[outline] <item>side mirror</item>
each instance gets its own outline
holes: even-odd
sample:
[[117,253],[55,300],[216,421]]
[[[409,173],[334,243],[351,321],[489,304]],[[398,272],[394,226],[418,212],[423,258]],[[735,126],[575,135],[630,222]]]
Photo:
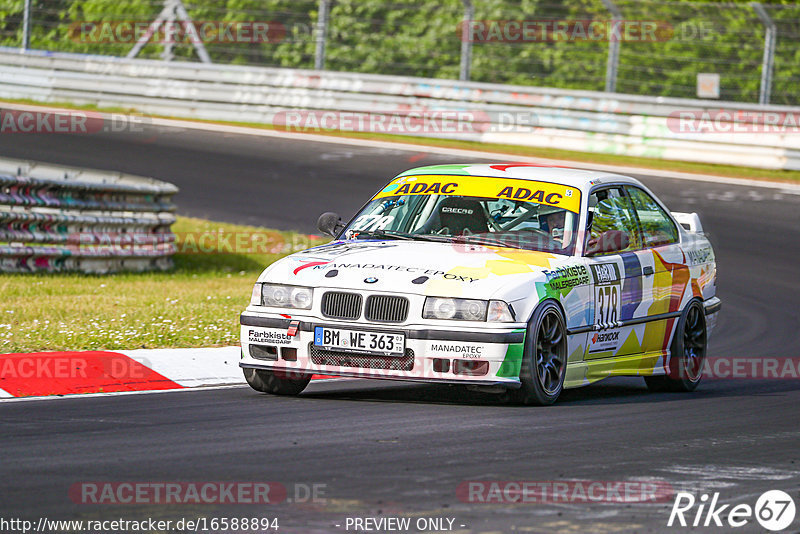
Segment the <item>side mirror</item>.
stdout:
[[341,218],[338,214],[331,212],[326,212],[319,216],[317,224],[318,229],[325,234],[335,237],[344,226],[342,223]]
[[596,238],[590,239],[587,244],[586,255],[590,256],[598,254],[617,252],[625,249],[629,246],[630,240],[629,236],[625,231],[609,230],[602,233]]

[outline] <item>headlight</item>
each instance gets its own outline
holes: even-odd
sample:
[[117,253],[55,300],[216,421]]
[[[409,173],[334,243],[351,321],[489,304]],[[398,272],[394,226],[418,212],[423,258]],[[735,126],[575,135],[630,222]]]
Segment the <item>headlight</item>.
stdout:
[[[304,309],[311,309],[313,298],[313,289],[304,287],[274,284],[256,284],[251,299],[251,304],[273,307]],[[260,285],[260,293],[257,291]]]
[[423,318],[429,319],[501,322],[513,322],[514,318],[509,306],[505,302],[497,300],[490,301],[470,299],[427,297],[423,309]]

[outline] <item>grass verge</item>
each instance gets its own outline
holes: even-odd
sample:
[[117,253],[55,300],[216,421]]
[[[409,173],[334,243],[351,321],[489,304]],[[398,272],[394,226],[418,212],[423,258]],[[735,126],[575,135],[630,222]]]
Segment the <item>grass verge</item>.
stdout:
[[[490,144],[478,142],[375,133],[316,130],[308,130],[307,133],[349,138],[399,142],[421,146],[421,150],[426,146],[452,148],[498,153],[498,156],[507,155],[566,160],[582,163],[616,165],[636,167],[647,169],[677,171],[726,177],[793,183],[800,182],[800,171],[776,170],[728,165],[723,165],[619,155],[607,153],[594,153],[558,149],[499,144]],[[67,103],[44,103],[28,99],[6,99],[1,101],[12,103],[85,110],[113,113],[136,113],[136,110],[116,107],[99,107],[95,105],[78,105]],[[214,121],[157,115],[146,115],[150,117],[214,124],[221,124],[271,130],[275,129],[271,124],[224,121]]]
[[[0,274],[0,353],[58,350],[86,350],[185,347],[204,347],[235,344],[238,340],[238,315],[248,303],[253,284],[263,268],[286,254],[322,242],[300,234],[180,217],[172,229],[178,235],[178,252],[175,256],[175,270],[166,273],[116,274],[103,276],[74,274]],[[224,236],[247,236],[238,241]]]

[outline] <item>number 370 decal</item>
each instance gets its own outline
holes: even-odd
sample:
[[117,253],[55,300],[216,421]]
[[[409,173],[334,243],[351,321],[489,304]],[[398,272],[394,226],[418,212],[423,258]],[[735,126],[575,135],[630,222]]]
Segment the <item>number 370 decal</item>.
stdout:
[[616,263],[601,263],[590,265],[594,277],[595,287],[595,324],[607,324],[615,322],[619,320],[621,312],[620,278],[619,269]]
[[604,286],[596,287],[595,292],[595,324],[606,324],[618,321],[620,313],[620,305],[619,284],[611,286]]

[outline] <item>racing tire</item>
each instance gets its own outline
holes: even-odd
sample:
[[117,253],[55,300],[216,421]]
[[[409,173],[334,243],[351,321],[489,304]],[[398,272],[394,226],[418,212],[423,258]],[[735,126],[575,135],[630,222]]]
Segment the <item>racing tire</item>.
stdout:
[[697,387],[701,380],[707,352],[707,335],[705,314],[702,302],[693,299],[685,309],[679,319],[670,349],[667,374],[655,376],[645,376],[644,380],[649,390],[655,392],[691,392]]
[[310,381],[310,375],[290,372],[277,371],[246,368],[243,370],[245,379],[252,389],[260,392],[278,395],[285,395],[292,396],[297,395],[303,391]]
[[546,301],[537,308],[528,324],[520,373],[521,385],[519,389],[509,391],[511,400],[519,404],[544,406],[553,404],[562,392],[567,367],[567,339],[566,324],[560,309],[554,301]]

